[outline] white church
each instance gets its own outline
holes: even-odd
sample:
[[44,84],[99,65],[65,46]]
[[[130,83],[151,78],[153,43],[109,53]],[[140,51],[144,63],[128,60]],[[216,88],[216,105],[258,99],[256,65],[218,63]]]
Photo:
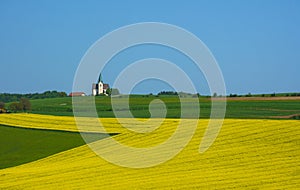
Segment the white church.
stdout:
[[102,80],[102,77],[101,72],[98,79],[98,82],[97,83],[93,83],[92,88],[92,95],[95,96],[105,94],[103,95],[108,95],[107,92],[107,91],[109,88],[109,84],[104,84]]

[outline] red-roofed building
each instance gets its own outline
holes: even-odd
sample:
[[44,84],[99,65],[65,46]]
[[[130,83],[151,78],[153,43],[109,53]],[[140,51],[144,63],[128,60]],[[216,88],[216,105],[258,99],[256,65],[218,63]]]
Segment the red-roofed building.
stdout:
[[72,97],[77,96],[85,96],[87,95],[83,92],[72,92],[68,95]]

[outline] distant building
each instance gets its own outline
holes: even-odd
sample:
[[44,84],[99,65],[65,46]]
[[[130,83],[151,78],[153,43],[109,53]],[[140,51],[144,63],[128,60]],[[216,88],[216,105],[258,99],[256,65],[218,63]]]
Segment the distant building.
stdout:
[[85,96],[87,95],[83,92],[72,92],[68,95],[72,97],[77,96]]
[[92,95],[94,96],[104,94],[104,95],[108,95],[107,92],[107,91],[109,88],[109,84],[104,84],[102,80],[102,77],[101,72],[98,79],[98,82],[97,83],[93,83],[92,86]]

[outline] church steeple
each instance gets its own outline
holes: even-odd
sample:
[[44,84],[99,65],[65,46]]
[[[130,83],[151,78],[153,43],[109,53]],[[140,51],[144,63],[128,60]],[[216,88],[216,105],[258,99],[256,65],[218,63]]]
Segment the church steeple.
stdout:
[[98,79],[98,83],[102,82],[103,83],[102,79],[102,75],[101,72]]

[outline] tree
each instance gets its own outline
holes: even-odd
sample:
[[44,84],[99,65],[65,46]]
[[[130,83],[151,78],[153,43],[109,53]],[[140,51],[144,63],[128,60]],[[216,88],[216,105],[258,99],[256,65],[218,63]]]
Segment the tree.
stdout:
[[24,112],[31,110],[31,104],[28,98],[20,98],[20,101],[18,102],[12,102],[9,106],[9,110],[14,112],[21,111],[26,111]]
[[113,95],[119,95],[120,94],[118,89],[114,88],[109,88],[106,90],[106,94],[110,96]]
[[67,93],[65,92],[58,92],[59,96],[62,97],[67,97]]
[[15,112],[24,110],[23,109],[23,107],[21,103],[19,102],[12,102],[9,106],[9,110]]
[[4,102],[0,102],[0,109],[5,109],[5,103]]
[[5,113],[6,112],[5,107],[5,103],[4,102],[0,102],[0,113]]
[[112,89],[110,88],[109,87],[106,91],[107,96],[108,95],[111,95]]
[[20,101],[21,107],[22,105],[22,110],[26,112],[26,111],[30,111],[31,109],[31,104],[28,98],[21,98]]
[[119,95],[120,93],[118,89],[116,88],[111,88],[111,95]]

